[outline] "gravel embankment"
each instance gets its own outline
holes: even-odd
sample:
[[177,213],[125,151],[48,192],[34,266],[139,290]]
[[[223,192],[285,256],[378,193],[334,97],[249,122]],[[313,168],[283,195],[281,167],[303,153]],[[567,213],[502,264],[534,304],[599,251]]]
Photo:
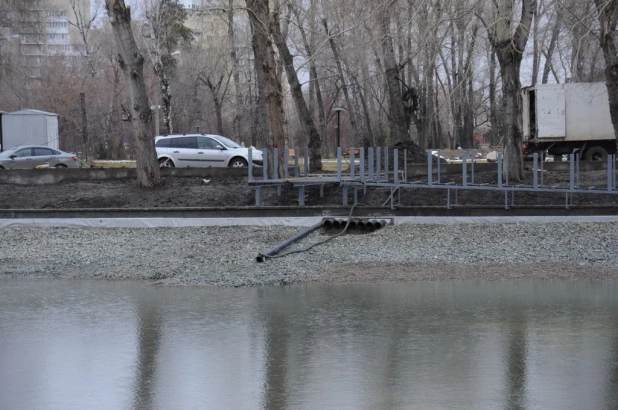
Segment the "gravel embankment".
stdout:
[[[310,251],[262,263],[255,262],[256,256],[304,228],[276,227],[221,227],[134,229],[12,228],[0,229],[0,277],[42,277],[120,279],[143,279],[166,285],[250,286],[315,281],[338,283],[354,282],[530,278],[553,279],[603,279],[618,278],[618,223],[571,223],[531,224],[406,225],[391,226],[370,234],[355,234],[339,237]],[[325,237],[319,230],[295,246],[304,247]]]

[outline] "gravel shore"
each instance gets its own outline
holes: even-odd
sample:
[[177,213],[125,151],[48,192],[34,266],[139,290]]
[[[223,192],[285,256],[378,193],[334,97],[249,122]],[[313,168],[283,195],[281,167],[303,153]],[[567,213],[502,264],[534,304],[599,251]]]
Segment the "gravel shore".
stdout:
[[[256,286],[316,281],[334,283],[400,281],[471,280],[492,280],[522,278],[557,279],[618,279],[618,223],[506,223],[496,224],[411,225],[390,226],[369,234],[352,234],[338,237],[307,252],[259,263],[254,260],[259,252],[263,252],[303,229],[290,227],[213,227],[130,229],[10,228],[0,229],[0,277],[37,277],[150,280],[155,284],[177,286]],[[324,231],[316,231],[296,245],[298,249],[325,238]]]

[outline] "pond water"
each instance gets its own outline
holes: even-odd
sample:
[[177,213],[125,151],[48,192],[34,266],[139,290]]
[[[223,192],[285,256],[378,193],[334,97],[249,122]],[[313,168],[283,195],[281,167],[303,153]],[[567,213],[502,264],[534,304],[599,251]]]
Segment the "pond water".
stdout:
[[588,282],[533,281],[339,285],[312,284],[270,288],[229,289],[152,287],[140,282],[24,280],[0,279],[0,409],[483,409],[618,409],[618,281]]

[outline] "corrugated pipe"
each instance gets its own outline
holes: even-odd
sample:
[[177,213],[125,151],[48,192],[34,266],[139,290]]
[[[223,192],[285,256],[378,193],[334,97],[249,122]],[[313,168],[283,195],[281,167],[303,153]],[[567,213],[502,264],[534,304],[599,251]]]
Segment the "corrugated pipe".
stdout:
[[256,257],[256,262],[264,262],[266,259],[275,255],[295,242],[305,237],[314,231],[320,228],[324,225],[325,221],[320,221],[320,222],[304,230],[293,236],[281,243],[267,251],[266,253],[260,254]]

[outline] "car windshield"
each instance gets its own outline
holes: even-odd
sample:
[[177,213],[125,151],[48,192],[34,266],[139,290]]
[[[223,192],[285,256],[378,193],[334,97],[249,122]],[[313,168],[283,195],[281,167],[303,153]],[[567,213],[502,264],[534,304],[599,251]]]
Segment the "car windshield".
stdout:
[[242,147],[233,141],[225,137],[221,136],[216,136],[215,138],[221,143],[228,148],[240,148]]
[[9,149],[1,153],[0,154],[0,158],[7,158],[11,155],[15,153],[17,149],[15,148],[11,149]]

